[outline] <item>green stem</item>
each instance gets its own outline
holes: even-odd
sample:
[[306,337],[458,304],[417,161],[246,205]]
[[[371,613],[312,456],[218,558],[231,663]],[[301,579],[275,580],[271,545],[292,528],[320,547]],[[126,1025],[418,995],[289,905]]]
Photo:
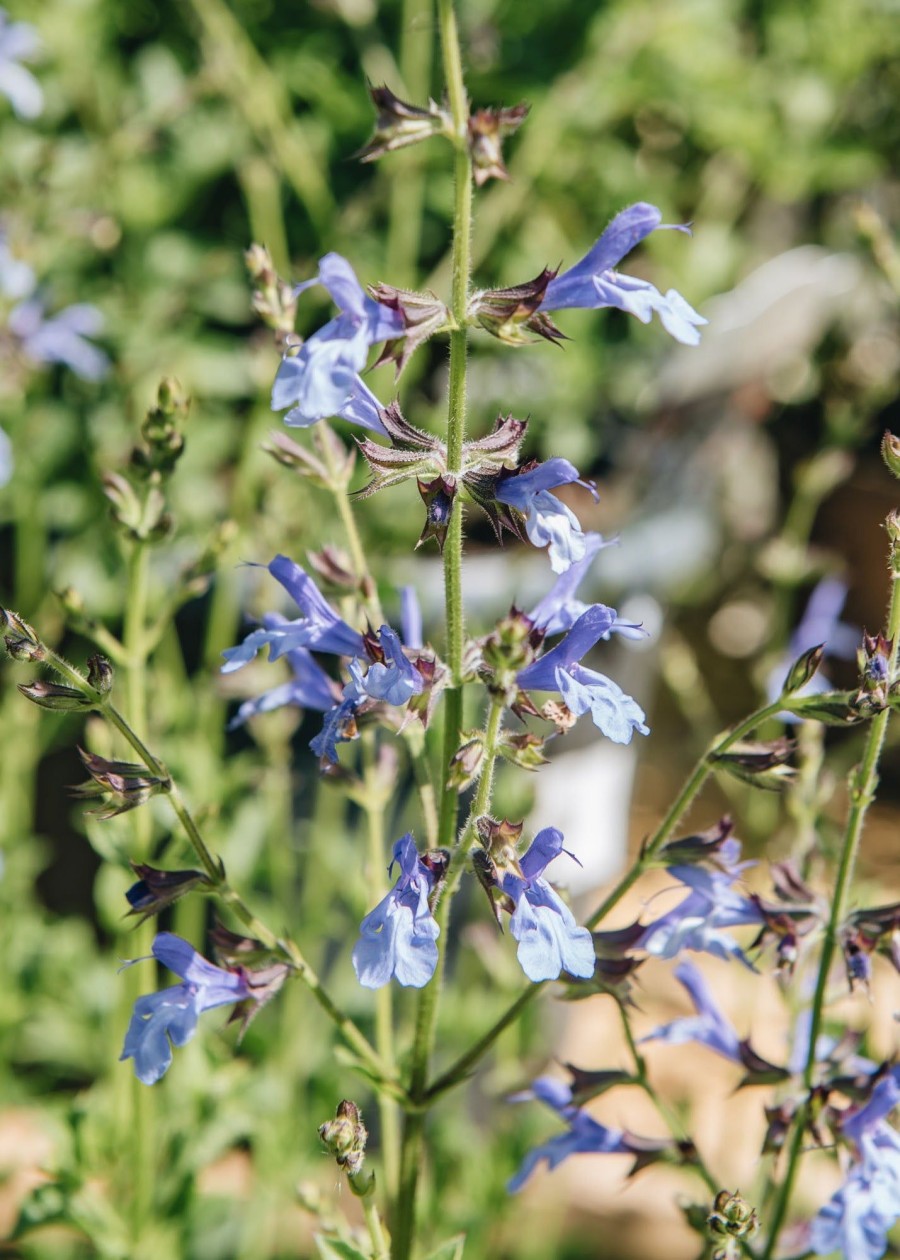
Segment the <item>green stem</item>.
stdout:
[[[804,1075],[805,1097],[796,1114],[787,1155],[785,1173],[773,1208],[768,1241],[762,1260],[771,1260],[786,1216],[799,1163],[809,1113],[816,1068],[816,1048],[821,1030],[828,980],[838,945],[841,925],[845,916],[867,811],[875,797],[879,763],[891,710],[886,708],[875,716],[870,725],[861,763],[850,776],[850,803],[829,919],[825,931],[810,1019],[809,1040]],[[887,677],[895,678],[900,638],[900,599],[897,567],[898,551],[894,543],[891,555],[892,584],[888,614],[887,636],[892,642]]]
[[[452,256],[451,313],[456,327],[450,334],[447,449],[447,466],[451,475],[461,473],[466,421],[467,392],[466,371],[467,349],[466,313],[471,262],[472,172],[468,143],[468,102],[463,78],[458,33],[452,0],[439,0],[438,7],[444,72],[453,120],[455,155],[455,187]],[[464,620],[462,594],[463,511],[460,494],[455,496],[443,552],[447,643],[446,658],[451,680],[445,694],[439,844],[454,850],[457,837],[458,792],[450,777],[450,762],[459,745],[463,718],[462,670],[464,643]],[[416,1202],[423,1151],[425,1111],[415,1111],[405,1117],[394,1235],[394,1260],[408,1260],[413,1252],[416,1227]],[[436,1025],[445,951],[441,948],[436,973],[419,998],[408,1095],[413,1104],[424,1104]],[[445,890],[434,914],[445,942],[450,899]]]
[[372,1195],[367,1195],[362,1201],[366,1223],[372,1245],[372,1260],[391,1260],[390,1249],[386,1239],[380,1213]]
[[[128,562],[128,574],[123,633],[123,644],[126,663],[125,678],[128,707],[142,729],[147,727],[147,650],[145,636],[148,597],[149,547],[143,540],[134,540]],[[153,1211],[153,1193],[156,1177],[154,1095],[133,1076],[131,1080],[134,1120],[131,1137],[133,1153],[132,1184],[132,1226],[134,1247],[138,1250]],[[139,809],[132,812],[132,827],[134,835],[134,855],[138,861],[145,861],[151,856],[152,818],[148,810]],[[148,953],[153,929],[149,923],[143,924],[133,948]],[[124,996],[130,1003],[134,998],[126,985]]]

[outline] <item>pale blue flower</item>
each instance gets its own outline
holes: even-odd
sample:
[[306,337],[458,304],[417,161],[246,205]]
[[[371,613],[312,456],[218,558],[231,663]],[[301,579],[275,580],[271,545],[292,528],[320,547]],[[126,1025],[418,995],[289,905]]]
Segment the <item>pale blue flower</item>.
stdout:
[[104,323],[102,315],[94,306],[83,303],[71,305],[49,318],[45,318],[43,303],[39,297],[31,297],[17,305],[9,315],[8,330],[19,340],[26,356],[35,362],[46,364],[58,363],[66,366],[83,379],[96,381],[105,376],[109,368],[109,360],[106,354],[87,339],[96,336],[102,331]]
[[607,677],[581,665],[580,660],[599,640],[616,631],[629,632],[639,628],[618,621],[615,610],[597,603],[584,612],[560,642],[517,675],[518,684],[525,690],[558,691],[568,707],[577,717],[590,711],[594,724],[613,742],[624,744],[630,743],[634,731],[649,734],[640,706]]
[[354,693],[357,699],[367,697],[399,707],[424,690],[424,681],[420,673],[405,655],[398,635],[389,625],[383,625],[378,632],[377,639],[385,660],[372,663],[364,677],[359,671],[353,678]]
[[[271,409],[278,411],[290,408],[285,423],[303,427],[332,416],[342,415],[368,428],[386,432],[377,415],[371,416],[371,394],[358,378],[365,366],[370,346],[403,335],[404,327],[402,314],[376,302],[367,296],[348,262],[335,252],[320,259],[318,276],[296,287],[295,295],[316,284],[323,284],[341,312],[304,342],[297,353],[285,356],[278,370],[272,392]],[[356,403],[357,415],[347,415],[345,409]]]
[[900,1215],[900,1135],[881,1119],[859,1134],[857,1141],[859,1158],[852,1163],[844,1183],[811,1222],[808,1244],[814,1253],[826,1256],[838,1253],[847,1260],[880,1260],[887,1248],[889,1232]]
[[334,765],[338,764],[337,744],[356,737],[355,717],[359,702],[353,698],[345,698],[326,711],[321,731],[311,740],[309,746],[316,756],[325,759]]
[[34,27],[27,23],[10,21],[5,10],[0,9],[0,93],[6,96],[18,116],[29,121],[37,117],[43,112],[44,100],[42,88],[34,76],[20,62],[32,59],[41,49],[41,41]]
[[[329,710],[335,702],[337,687],[307,649],[302,647],[291,649],[285,653],[293,674],[290,680],[243,702],[228,725],[228,729],[232,730],[242,725],[253,716],[270,712],[285,706],[291,706],[322,712]],[[263,619],[263,628],[267,630],[275,629],[287,623],[287,619],[276,613],[269,613]]]
[[740,1040],[733,1026],[720,1011],[704,978],[698,969],[689,962],[682,962],[675,970],[675,976],[687,990],[697,1012],[696,1016],[680,1018],[660,1027],[643,1038],[642,1041],[658,1040],[674,1046],[694,1042],[704,1045],[733,1062],[742,1063],[740,1051]]
[[411,584],[401,588],[401,628],[403,640],[406,647],[413,650],[421,649],[423,645],[423,628],[422,613],[415,588]]
[[[537,628],[550,637],[570,629],[582,614],[591,606],[576,598],[575,593],[591,565],[593,559],[600,550],[615,543],[616,539],[606,540],[599,533],[591,532],[584,535],[585,548],[584,555],[557,578],[552,588],[527,615]],[[633,633],[627,637],[645,637],[640,627],[632,627]],[[625,628],[620,624],[615,628],[624,633]]]
[[512,871],[504,871],[501,880],[502,889],[516,904],[510,920],[510,932],[518,943],[517,956],[525,974],[534,982],[556,979],[564,971],[573,977],[587,979],[594,974],[596,958],[591,934],[586,928],[578,926],[572,913],[555,891],[541,876],[547,865],[564,852],[562,832],[554,828],[546,828],[538,833],[520,862],[521,877]]
[[393,889],[363,920],[360,926],[360,937],[353,950],[352,961],[359,982],[366,988],[380,988],[394,978],[403,986],[422,988],[431,980],[438,961],[437,939],[440,929],[430,909],[429,898],[434,882],[433,873],[420,858],[411,834],[407,833],[394,846],[390,872],[396,862],[401,871]]
[[200,1013],[218,1006],[238,1002],[252,995],[243,971],[228,971],[215,966],[200,955],[182,938],[167,932],[156,935],[152,945],[152,955],[182,979],[181,984],[137,999],[125,1039],[121,1060],[134,1059],[135,1074],[144,1084],[152,1085],[163,1076],[172,1062],[172,1046],[183,1046],[193,1038]]
[[579,473],[569,461],[556,457],[529,469],[504,477],[498,482],[495,493],[498,501],[513,507],[525,515],[527,536],[535,547],[547,547],[552,569],[557,573],[564,573],[574,564],[583,560],[586,554],[586,538],[575,514],[550,492],[551,488],[566,484],[575,483],[589,490],[596,500],[597,494],[594,484],[580,478]]
[[549,1170],[553,1170],[568,1157],[575,1154],[632,1154],[622,1132],[606,1128],[572,1102],[572,1092],[569,1086],[552,1078],[542,1077],[534,1081],[531,1089],[515,1096],[510,1101],[521,1101],[536,1099],[545,1103],[558,1113],[569,1125],[568,1131],[548,1140],[528,1153],[517,1173],[507,1184],[508,1191],[513,1194],[520,1189],[542,1161],[546,1161]]
[[900,1104],[900,1066],[895,1066],[877,1082],[868,1101],[865,1105],[842,1118],[841,1130],[844,1135],[858,1142],[867,1131],[889,1116],[892,1111]]
[[690,889],[688,895],[675,907],[647,926],[636,947],[660,958],[674,958],[684,950],[709,953],[724,960],[736,959],[753,969],[737,941],[723,929],[735,926],[763,924],[764,917],[757,904],[733,888],[746,864],[739,862],[740,842],[730,837],[717,854],[717,866],[708,869],[698,864],[667,867],[668,873]]
[[269,571],[284,588],[301,610],[304,616],[295,620],[274,619],[253,631],[238,645],[224,650],[225,664],[221,667],[223,673],[232,672],[250,662],[263,647],[268,647],[270,660],[274,660],[294,649],[303,648],[339,655],[362,656],[365,651],[363,637],[345,622],[330,606],[305,570],[283,555],[279,555],[267,566]]
[[[656,228],[674,226],[661,224],[661,211],[646,203],[638,203],[627,208],[615,217],[589,252],[580,262],[549,283],[539,310],[552,311],[568,308],[592,309],[614,307],[636,316],[643,323],[649,323],[654,312],[658,315],[666,331],[682,344],[697,345],[700,339],[698,327],[709,322],[694,310],[676,290],[670,289],[664,296],[649,282],[624,275],[614,270],[619,261]],[[676,225],[676,230],[689,232],[688,227]]]

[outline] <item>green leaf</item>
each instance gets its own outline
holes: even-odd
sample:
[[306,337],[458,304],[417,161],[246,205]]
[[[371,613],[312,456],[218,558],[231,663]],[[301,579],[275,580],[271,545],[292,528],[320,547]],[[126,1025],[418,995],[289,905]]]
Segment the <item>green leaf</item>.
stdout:
[[335,1236],[315,1235],[315,1241],[321,1260],[370,1260],[369,1254],[360,1250],[356,1246],[345,1240]]
[[466,1234],[459,1234],[443,1243],[427,1257],[427,1260],[462,1260]]

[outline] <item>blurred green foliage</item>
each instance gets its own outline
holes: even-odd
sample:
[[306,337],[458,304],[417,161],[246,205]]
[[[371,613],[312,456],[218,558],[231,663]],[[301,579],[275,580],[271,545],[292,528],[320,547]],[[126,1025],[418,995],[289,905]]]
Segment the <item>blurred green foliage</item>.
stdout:
[[[439,94],[433,14],[427,0],[276,3],[272,0],[47,0],[40,6],[11,5],[12,16],[36,23],[45,49],[35,69],[47,98],[37,122],[17,121],[0,97],[0,224],[12,252],[35,269],[52,310],[83,300],[102,310],[113,371],[100,385],[17,362],[0,379],[0,419],[15,443],[15,477],[0,494],[0,597],[82,661],[87,639],[66,629],[53,591],[75,586],[91,616],[117,630],[123,618],[124,559],[109,521],[101,474],[122,467],[161,376],[177,376],[194,399],[185,455],[170,489],[178,533],[155,557],[150,601],[160,601],[226,517],[238,523],[211,595],[185,607],[165,633],[154,661],[150,737],[207,820],[232,876],[251,891],[269,921],[301,924],[305,949],[358,1020],[371,1020],[369,998],[351,982],[346,948],[367,905],[344,902],[346,871],[361,865],[349,811],[292,755],[310,736],[279,716],[264,735],[224,742],[225,700],[214,675],[220,649],[236,639],[242,612],[266,605],[260,582],[236,563],[314,548],[335,534],[327,496],[303,488],[262,453],[277,354],[251,318],[242,254],[252,239],[266,242],[284,273],[303,280],[328,249],[348,255],[361,278],[447,290],[451,176],[437,142],[369,167],[350,161],[372,125],[365,77],[415,99]],[[813,0],[801,7],[779,0],[558,0],[464,0],[459,13],[475,105],[531,103],[530,119],[507,147],[510,183],[489,185],[477,202],[476,284],[512,284],[582,255],[614,212],[635,199],[658,203],[669,222],[695,221],[695,239],[660,233],[629,268],[702,304],[775,253],[804,242],[854,248],[853,205],[863,193],[891,220],[900,207],[893,161],[900,146],[900,22],[890,0]],[[131,1070],[115,1064],[122,1033],[116,958],[131,951],[121,926],[130,820],[96,823],[68,804],[62,787],[79,776],[73,743],[103,736],[29,708],[13,689],[22,672],[5,667],[2,678],[0,949],[0,1097],[50,1142],[42,1164],[55,1179],[25,1201],[22,1256],[181,1256],[209,1260],[312,1255],[309,1218],[295,1207],[297,1182],[310,1200],[331,1193],[313,1131],[348,1090],[348,1069],[304,995],[292,988],[251,1026],[238,1057],[214,1029],[181,1052],[156,1121],[163,1160],[155,1192],[158,1231],[134,1252],[122,1214],[121,1115]],[[514,354],[483,337],[472,366],[473,427],[485,431],[499,410],[532,415],[531,453],[567,455],[587,470],[623,471],[622,433],[642,423],[642,390],[668,349],[662,337],[612,312],[566,316],[571,343]],[[612,1255],[602,1245],[516,1237],[502,1186],[543,1121],[487,1106],[527,1078],[545,1037],[536,1015],[505,1041],[469,1104],[441,1115],[429,1179],[444,1231],[467,1230],[470,1256]],[[517,975],[488,949],[462,951],[445,1025],[473,1039],[516,988]],[[440,426],[445,352],[427,347],[398,385],[406,414],[422,425]],[[383,554],[408,554],[413,494],[367,500],[361,511],[367,536]],[[164,808],[153,810],[153,852],[186,858]],[[485,1161],[472,1133],[485,1124],[502,1139],[502,1159]],[[327,308],[315,291],[302,299],[300,332],[313,329]],[[204,908],[175,912],[178,930],[203,929]],[[385,399],[393,386],[384,367],[371,380]],[[821,399],[795,415],[821,425]],[[397,835],[409,812],[403,799],[389,823]]]

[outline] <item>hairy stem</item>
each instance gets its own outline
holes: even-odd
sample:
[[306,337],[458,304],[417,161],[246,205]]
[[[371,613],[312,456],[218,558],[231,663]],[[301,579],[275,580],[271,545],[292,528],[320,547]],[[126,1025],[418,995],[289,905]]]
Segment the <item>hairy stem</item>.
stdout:
[[[460,473],[465,435],[467,394],[466,377],[467,343],[466,311],[471,261],[472,171],[467,135],[469,110],[462,70],[458,33],[452,0],[440,0],[438,5],[444,73],[453,121],[455,157],[455,191],[452,256],[451,311],[456,327],[450,334],[447,457],[450,474]],[[453,850],[457,830],[458,792],[450,777],[450,762],[459,744],[463,718],[462,668],[464,641],[462,582],[463,517],[461,496],[456,494],[443,553],[447,644],[446,657],[451,679],[445,695],[439,843]],[[407,1114],[404,1129],[394,1235],[394,1260],[409,1260],[415,1246],[416,1202],[422,1156],[425,1116],[423,1110]],[[444,949],[440,951],[437,973],[420,994],[408,1092],[412,1104],[422,1104],[425,1098],[442,978]],[[450,897],[442,897],[435,914],[445,940]]]

